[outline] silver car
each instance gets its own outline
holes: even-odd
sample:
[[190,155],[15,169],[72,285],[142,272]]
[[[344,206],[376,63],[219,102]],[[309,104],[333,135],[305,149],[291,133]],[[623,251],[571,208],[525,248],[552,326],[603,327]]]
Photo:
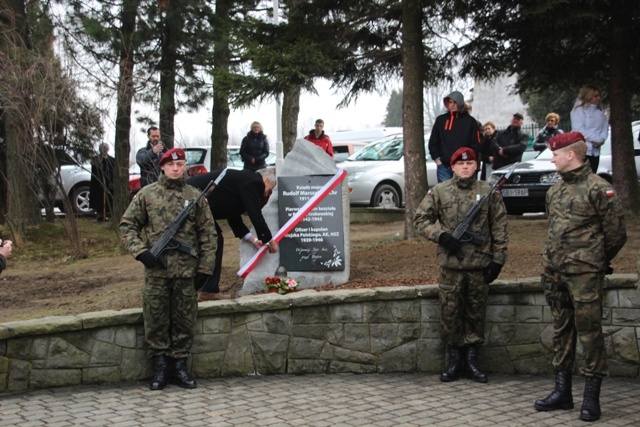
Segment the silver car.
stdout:
[[[403,135],[392,135],[373,141],[359,151],[347,158],[344,162],[338,163],[338,167],[345,169],[348,173],[348,181],[350,204],[354,205],[391,208],[404,206],[404,152]],[[429,188],[437,183],[436,165],[427,155],[426,164]]]

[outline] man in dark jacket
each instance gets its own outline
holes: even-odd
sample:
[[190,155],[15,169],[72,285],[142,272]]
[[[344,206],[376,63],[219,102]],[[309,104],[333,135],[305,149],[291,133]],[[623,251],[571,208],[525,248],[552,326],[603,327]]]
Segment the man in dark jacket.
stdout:
[[148,139],[146,146],[138,150],[136,154],[136,161],[140,169],[140,184],[142,188],[148,184],[156,182],[161,173],[160,160],[163,155],[167,150],[160,140],[161,136],[159,128],[152,125],[147,131]]
[[[275,253],[279,250],[277,243],[272,241],[272,235],[262,214],[262,209],[276,184],[275,172],[273,168],[265,168],[255,172],[233,170],[229,169],[216,188],[208,195],[207,200],[213,216],[218,238],[215,264],[211,278],[198,290],[199,301],[226,299],[219,292],[219,283],[221,274],[224,239],[218,221],[226,219],[235,236],[251,244],[257,249],[266,244],[270,253]],[[188,184],[203,190],[211,180],[215,180],[222,171],[218,170],[192,177],[187,180]],[[257,237],[253,235],[243,221],[241,216],[246,212],[256,230]]]
[[523,123],[523,116],[519,113],[515,113],[512,118],[510,126],[503,130],[498,132],[497,136],[492,140],[493,166],[494,170],[521,161],[522,155],[526,149],[528,144],[529,138],[527,134],[521,131],[521,127]]
[[443,101],[446,108],[447,112],[437,117],[431,133],[428,145],[429,154],[435,162],[437,166],[437,176],[438,182],[442,182],[453,177],[453,173],[450,163],[451,156],[454,152],[463,147],[468,147],[472,149],[477,153],[481,139],[480,131],[477,120],[470,115],[466,110],[463,96],[460,92],[454,91],[445,97]]

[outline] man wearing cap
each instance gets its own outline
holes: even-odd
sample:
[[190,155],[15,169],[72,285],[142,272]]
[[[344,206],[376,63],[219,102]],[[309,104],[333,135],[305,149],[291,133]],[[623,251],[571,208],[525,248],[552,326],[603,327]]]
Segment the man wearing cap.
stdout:
[[468,147],[477,152],[480,150],[481,135],[477,120],[471,116],[466,109],[463,95],[457,91],[453,91],[442,100],[447,111],[436,118],[429,140],[428,147],[429,153],[437,166],[437,182],[442,182],[453,177],[451,157],[456,150],[463,147]]
[[155,126],[150,126],[147,131],[148,139],[146,146],[139,149],[136,155],[136,162],[140,168],[140,182],[141,188],[147,185],[157,181],[161,172],[161,168],[159,163],[161,158],[167,150],[163,143],[161,141],[161,134],[159,128]]
[[[417,232],[437,245],[437,257],[440,268],[439,298],[441,305],[442,338],[448,349],[448,366],[440,376],[442,382],[456,381],[462,372],[465,361],[468,375],[473,381],[487,383],[487,375],[480,369],[477,357],[477,347],[484,343],[484,324],[489,284],[497,278],[506,260],[508,239],[506,209],[500,195],[487,182],[476,180],[477,161],[475,151],[465,146],[453,153],[451,160],[454,177],[431,188],[417,209],[414,219],[414,226]],[[489,196],[468,231],[484,238],[484,242],[478,245],[466,240],[458,240],[451,234],[462,218],[478,200],[488,193]]]
[[493,170],[521,161],[522,155],[526,149],[529,141],[528,135],[521,130],[523,122],[523,115],[519,113],[515,113],[512,118],[511,123],[507,128],[498,132],[495,138],[491,142],[492,146],[491,150],[494,158],[492,166]]
[[[133,256],[145,266],[145,282],[143,288],[143,309],[145,333],[149,354],[153,360],[154,374],[150,384],[150,390],[162,390],[169,380],[184,388],[196,388],[196,382],[189,376],[186,362],[194,337],[194,330],[197,312],[197,295],[194,286],[199,286],[210,277],[215,257],[215,235],[212,215],[204,197],[200,198],[183,225],[174,237],[192,247],[188,253],[175,249],[163,252],[168,265],[165,269],[149,250],[160,238],[171,221],[175,219],[189,203],[199,198],[201,192],[185,183],[186,159],[183,149],[175,148],[166,152],[159,161],[162,172],[157,182],[143,187],[133,200],[122,217],[119,228],[124,245]],[[174,371],[169,379],[171,364]]]
[[586,421],[598,420],[601,414],[599,398],[602,379],[608,375],[604,338],[602,331],[602,292],[605,274],[612,274],[610,263],[627,241],[623,210],[614,190],[610,184],[593,173],[589,164],[586,160],[587,148],[583,135],[579,132],[570,132],[554,136],[547,144],[553,152],[552,162],[562,179],[549,189],[546,196],[546,209],[549,220],[548,238],[541,253],[543,266],[542,283],[554,322],[553,340],[555,380],[554,390],[545,398],[536,401],[534,406],[537,411],[549,411],[574,408],[571,387],[576,351],[576,340],[580,340],[583,349],[584,363],[581,373],[586,377],[583,402],[579,419]]

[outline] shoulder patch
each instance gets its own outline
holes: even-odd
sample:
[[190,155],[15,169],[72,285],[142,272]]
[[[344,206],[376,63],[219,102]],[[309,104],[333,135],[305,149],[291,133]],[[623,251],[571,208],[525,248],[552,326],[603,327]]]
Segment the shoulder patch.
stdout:
[[429,189],[427,193],[427,195],[433,195],[433,190],[431,189]]
[[607,189],[605,192],[606,196],[609,197],[614,197],[615,195],[616,194],[614,189]]

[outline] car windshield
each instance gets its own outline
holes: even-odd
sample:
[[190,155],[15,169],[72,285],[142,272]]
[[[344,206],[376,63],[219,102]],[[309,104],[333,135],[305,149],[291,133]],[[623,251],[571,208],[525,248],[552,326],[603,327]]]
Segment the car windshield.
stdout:
[[401,159],[403,155],[403,140],[401,136],[393,135],[394,136],[385,137],[369,144],[357,152],[350,156],[347,160],[352,161],[396,161]]

